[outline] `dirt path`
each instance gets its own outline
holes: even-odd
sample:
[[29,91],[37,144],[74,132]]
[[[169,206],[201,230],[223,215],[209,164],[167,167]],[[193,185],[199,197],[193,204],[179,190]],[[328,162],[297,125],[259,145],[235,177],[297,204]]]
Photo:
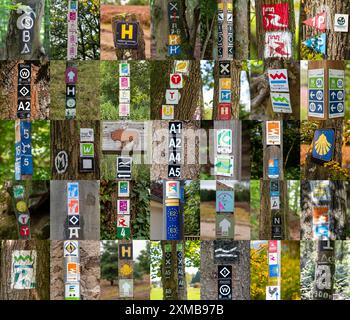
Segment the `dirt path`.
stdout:
[[114,47],[113,35],[111,25],[111,18],[117,14],[125,13],[136,14],[137,17],[143,29],[145,42],[146,58],[150,60],[151,54],[150,50],[151,44],[150,19],[150,10],[149,6],[123,6],[105,5],[101,5],[101,26],[100,33],[101,31],[100,40],[101,60],[116,60],[115,54]]

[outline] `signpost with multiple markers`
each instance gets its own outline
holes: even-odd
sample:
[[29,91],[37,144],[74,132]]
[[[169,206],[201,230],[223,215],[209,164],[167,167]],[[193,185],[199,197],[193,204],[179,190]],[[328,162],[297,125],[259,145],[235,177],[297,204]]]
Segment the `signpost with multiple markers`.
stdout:
[[68,62],[66,64],[65,78],[66,84],[66,101],[65,118],[68,119],[75,119],[76,117],[76,86],[78,75],[78,71],[76,63]]
[[225,0],[218,0],[218,5],[217,3],[218,9],[217,13],[218,15],[217,25],[218,31],[218,44],[217,42],[218,58],[221,59],[233,59],[234,49],[234,45],[233,22],[233,7],[232,2]]
[[68,239],[79,239],[80,223],[80,214],[79,191],[79,182],[67,182],[67,225]]
[[15,145],[15,180],[22,180],[31,179],[33,172],[32,146],[32,131],[31,122],[26,120],[16,120],[15,125],[15,140],[16,138]]
[[94,172],[95,168],[95,162],[94,139],[94,129],[92,128],[80,128],[80,154],[79,171],[85,173],[90,172]]
[[164,215],[164,220],[165,240],[181,240],[183,235],[182,232],[182,226],[183,222],[181,200],[181,182],[172,180],[164,180],[163,183],[164,205],[163,209]]
[[73,60],[77,59],[78,49],[78,0],[70,0],[68,1],[67,30],[67,60]]
[[119,253],[118,262],[118,268],[119,290],[119,298],[129,299],[134,297],[134,293],[133,270],[134,265],[133,262],[133,245],[132,241],[126,240],[118,240],[118,249]]
[[15,213],[18,227],[19,239],[22,240],[31,240],[30,219],[30,214],[27,203],[26,199],[25,188],[22,184],[17,184],[13,186],[14,209]]
[[269,69],[268,74],[270,89],[270,93],[272,108],[274,112],[279,113],[292,113],[291,103],[290,98],[289,92],[288,75],[288,69]]
[[80,295],[80,246],[78,241],[73,241],[69,240],[64,242],[63,246],[64,266],[64,284],[65,282],[64,299],[67,300],[80,300],[81,296]]
[[173,57],[171,56],[176,56],[181,54],[181,46],[182,38],[181,40],[182,15],[180,14],[181,8],[180,9],[181,3],[177,0],[168,0],[168,22],[169,26],[168,43],[168,56]]
[[22,119],[29,119],[31,115],[31,78],[32,70],[30,61],[25,63],[18,63],[18,74],[17,97],[18,95],[17,104],[17,118]]
[[121,180],[122,181],[118,181],[118,198],[116,202],[117,212],[117,239],[130,239],[131,235],[130,220],[131,222],[130,205],[130,182]]
[[23,55],[30,55],[32,52],[32,44],[34,36],[34,27],[35,23],[36,15],[32,7],[28,5],[27,6],[26,10],[20,9],[18,10],[22,12],[17,19],[16,23],[17,27],[21,32],[20,33],[19,43],[20,47],[20,54]]
[[168,179],[181,179],[181,168],[183,152],[182,147],[182,138],[183,124],[180,120],[175,122],[169,122],[169,126],[168,131],[169,129],[168,146]]
[[124,119],[129,117],[130,113],[130,64],[124,61],[119,63],[119,117],[120,117]]
[[268,243],[268,285],[266,288],[266,300],[281,300],[281,241],[274,240],[270,240]]

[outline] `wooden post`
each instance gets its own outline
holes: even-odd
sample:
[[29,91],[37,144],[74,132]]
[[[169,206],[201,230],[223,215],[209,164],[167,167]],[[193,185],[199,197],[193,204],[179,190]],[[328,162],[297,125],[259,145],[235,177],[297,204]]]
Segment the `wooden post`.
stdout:
[[146,60],[145,50],[145,46],[144,33],[142,27],[137,18],[135,14],[118,14],[112,18],[111,25],[112,23],[112,30],[115,47],[115,51],[117,60]]
[[119,240],[118,245],[119,257],[118,262],[119,294],[119,298],[122,299],[129,300],[134,298],[134,291],[133,268],[133,245],[132,241],[126,240]]
[[287,197],[287,184],[284,180],[283,163],[283,121],[267,121],[262,123],[263,127],[263,178],[260,182],[261,198],[261,207],[259,219],[259,239],[278,239],[280,240],[289,237],[286,233],[287,228],[286,223],[286,216],[288,212]]
[[317,255],[313,295],[313,300],[332,300],[333,298],[334,275],[335,271],[335,241],[329,240],[321,240],[316,242],[317,248]]
[[81,296],[80,295],[80,246],[78,241],[64,241],[64,245],[63,249],[64,253],[64,273],[65,291],[64,289],[65,295],[65,300],[80,300]]

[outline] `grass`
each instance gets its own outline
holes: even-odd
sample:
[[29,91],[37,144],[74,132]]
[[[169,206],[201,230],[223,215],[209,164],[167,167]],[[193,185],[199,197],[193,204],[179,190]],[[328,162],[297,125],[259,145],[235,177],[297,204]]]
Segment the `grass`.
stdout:
[[[187,287],[187,300],[200,300],[200,288]],[[163,289],[161,288],[151,288],[150,299],[151,300],[163,300]]]

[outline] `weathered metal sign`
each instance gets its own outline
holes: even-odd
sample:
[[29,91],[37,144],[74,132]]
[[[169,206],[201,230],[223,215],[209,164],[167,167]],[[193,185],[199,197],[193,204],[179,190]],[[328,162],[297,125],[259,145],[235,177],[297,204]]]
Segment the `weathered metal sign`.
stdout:
[[230,190],[217,190],[216,193],[216,212],[234,213],[234,191]]
[[17,117],[20,119],[29,119],[31,112],[31,62],[22,64],[18,64],[18,76],[17,97],[18,95],[17,104]]
[[313,209],[312,215],[313,235],[314,240],[327,240],[330,238],[329,211],[329,207],[327,206],[317,206],[319,207],[314,206]]
[[221,213],[217,213],[216,216],[216,238],[219,239],[233,239],[234,237],[234,216],[231,214]]

